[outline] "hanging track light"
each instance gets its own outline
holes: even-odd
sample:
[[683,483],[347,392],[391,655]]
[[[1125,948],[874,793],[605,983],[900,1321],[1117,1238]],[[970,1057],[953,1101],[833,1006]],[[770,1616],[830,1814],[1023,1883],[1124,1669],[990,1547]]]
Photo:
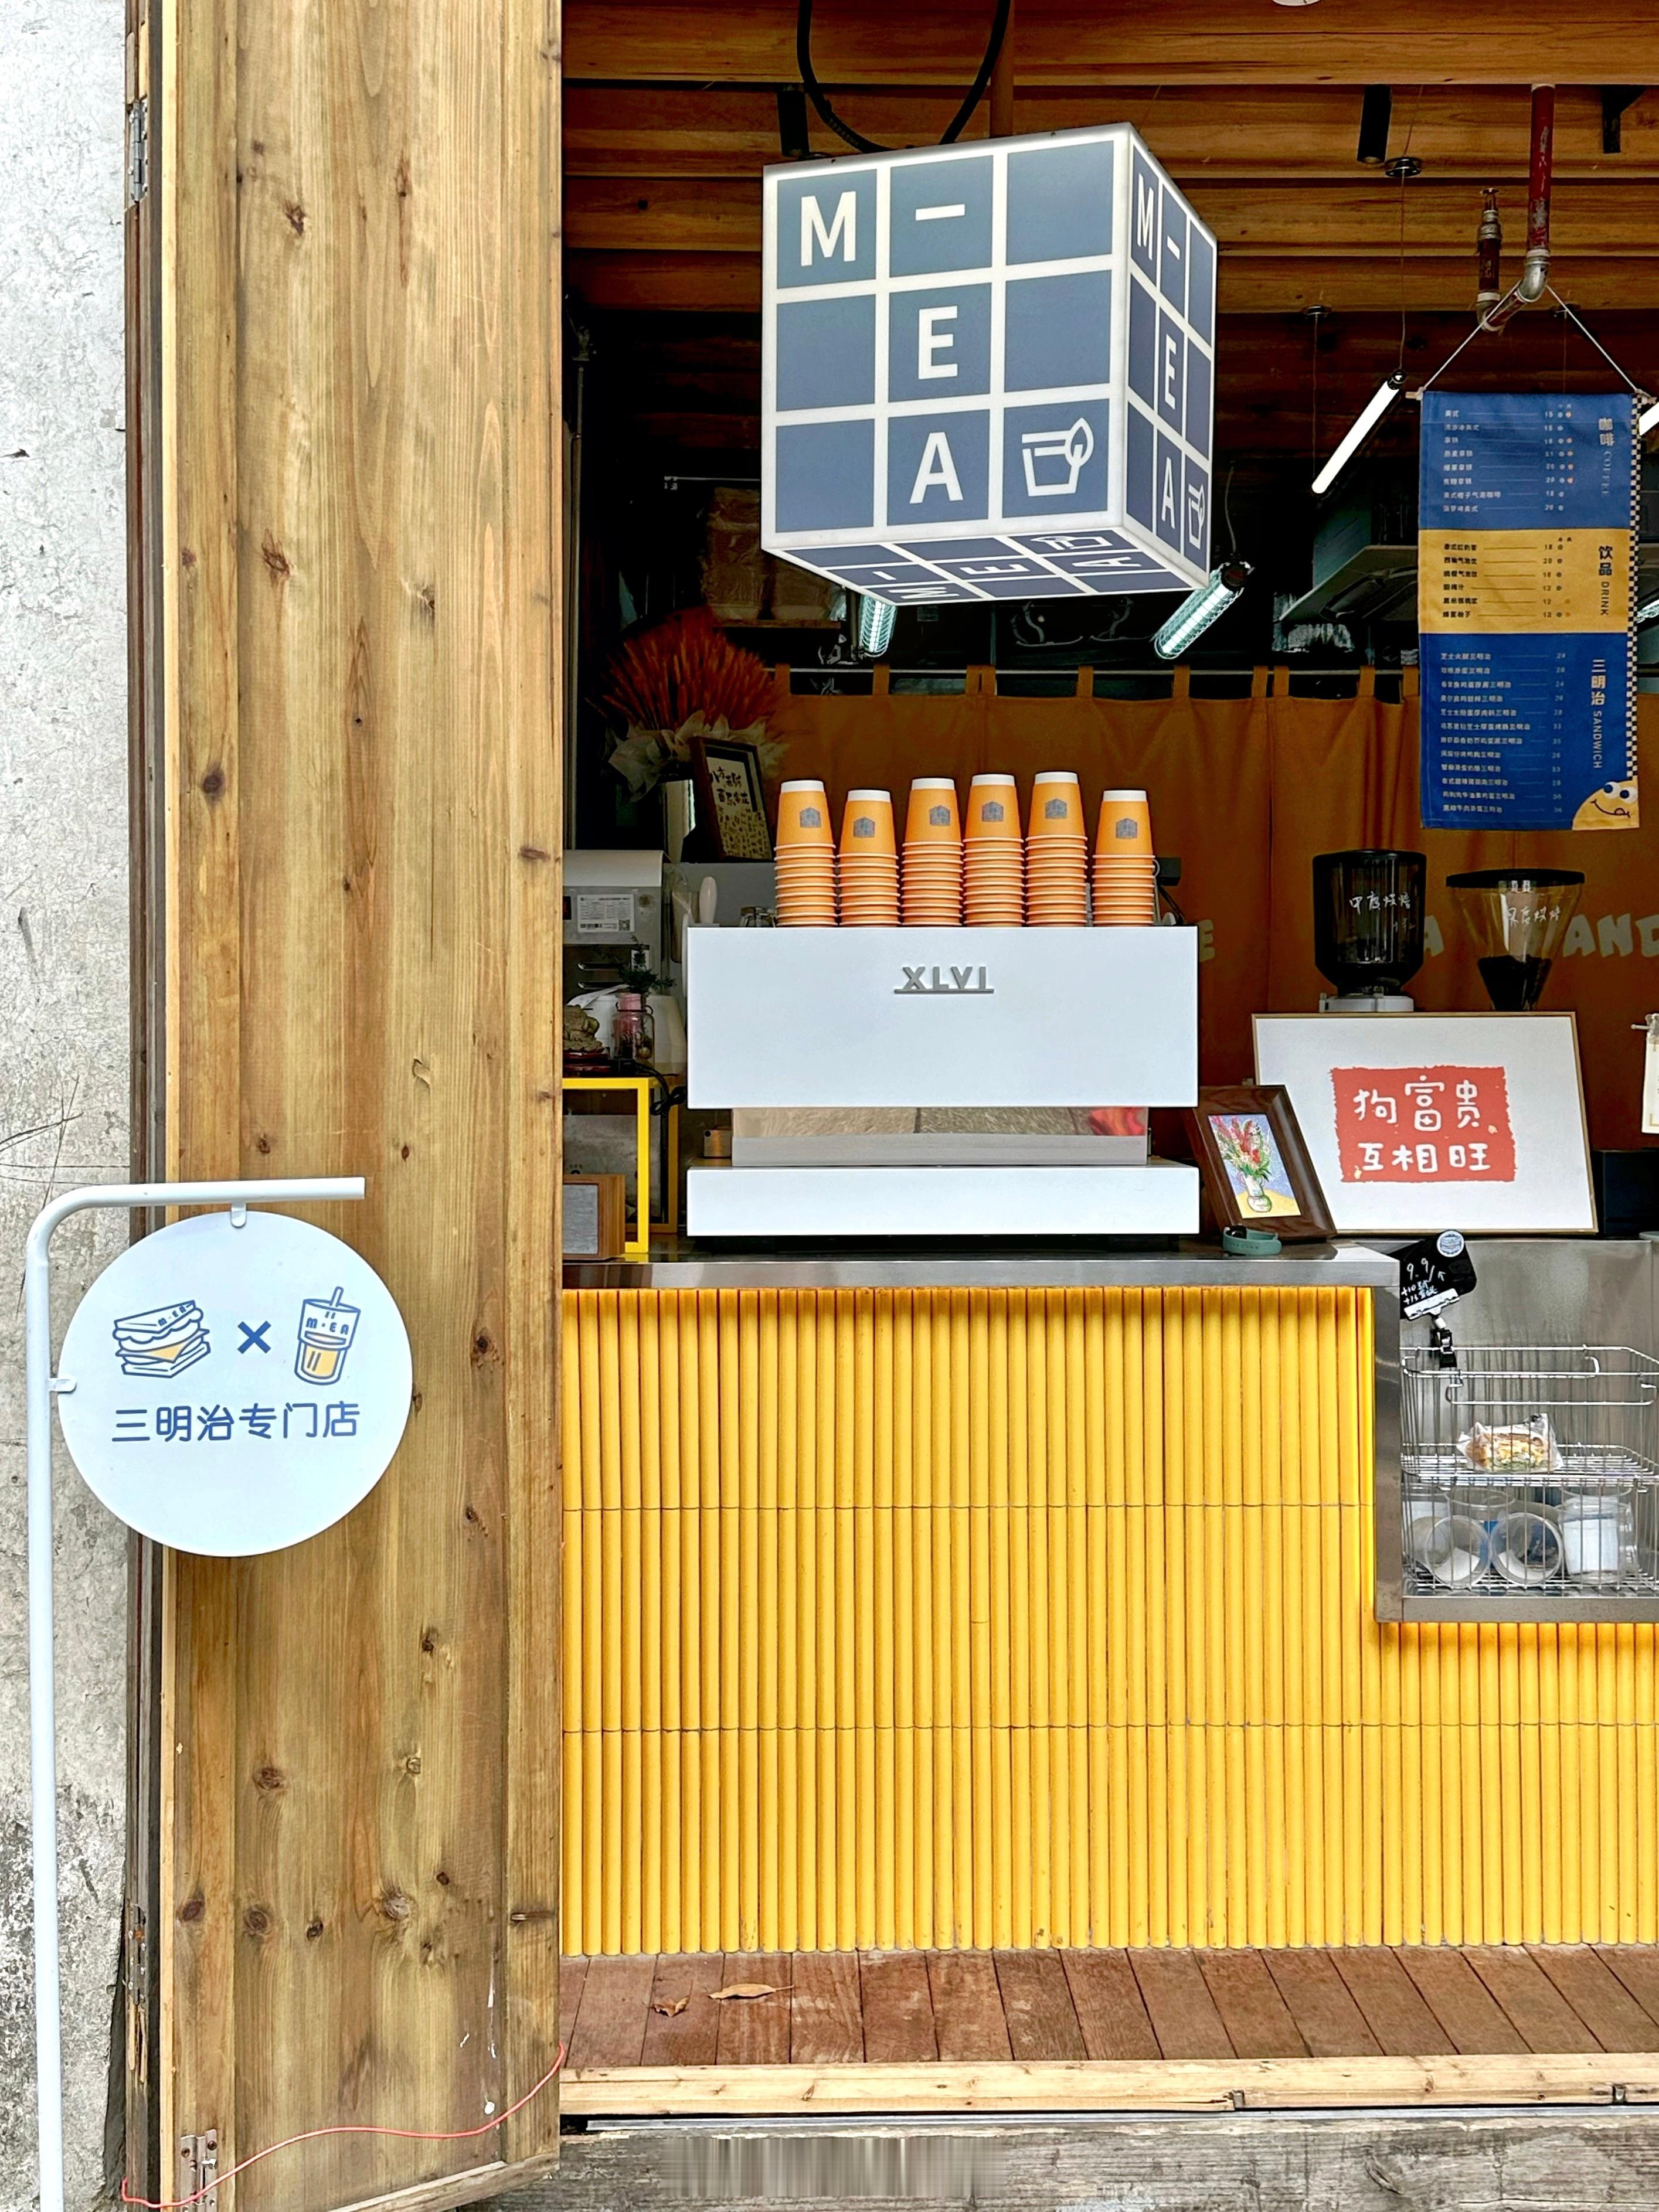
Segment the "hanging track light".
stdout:
[[1250,563],[1233,560],[1214,569],[1206,582],[1194,590],[1152,637],[1153,650],[1162,659],[1175,660],[1238,599],[1252,571]]
[[1370,436],[1378,422],[1403,391],[1407,380],[1403,372],[1396,371],[1382,382],[1313,481],[1312,490],[1316,496],[1328,492],[1348,463]]
[[890,648],[894,631],[896,609],[895,604],[865,594],[856,594],[853,625],[854,649],[860,657],[878,659]]

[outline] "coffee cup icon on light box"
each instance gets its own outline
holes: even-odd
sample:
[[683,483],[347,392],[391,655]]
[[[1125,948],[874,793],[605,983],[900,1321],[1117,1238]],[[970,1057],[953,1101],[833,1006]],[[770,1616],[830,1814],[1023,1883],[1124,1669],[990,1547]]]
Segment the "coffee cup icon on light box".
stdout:
[[299,1378],[319,1387],[331,1384],[340,1379],[361,1314],[360,1310],[343,1302],[343,1287],[336,1286],[330,1298],[308,1298],[302,1303],[299,1326],[295,1372]]

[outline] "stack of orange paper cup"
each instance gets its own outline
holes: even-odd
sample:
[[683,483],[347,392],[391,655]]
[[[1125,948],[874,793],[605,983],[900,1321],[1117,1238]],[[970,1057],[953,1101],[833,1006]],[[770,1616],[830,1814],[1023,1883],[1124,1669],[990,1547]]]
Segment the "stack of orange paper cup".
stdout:
[[964,831],[964,903],[966,921],[969,927],[1018,927],[1024,920],[1024,848],[1018,791],[1013,775],[998,773],[976,775],[972,779]]
[[781,927],[830,927],[836,923],[836,856],[827,793],[821,781],[784,781],[781,788],[775,855],[777,920]]
[[1084,927],[1088,921],[1087,838],[1078,776],[1068,770],[1039,772],[1034,782],[1026,840],[1026,921],[1033,927]]
[[962,922],[963,860],[962,828],[956,787],[951,778],[916,778],[910,787],[902,868],[902,915],[905,926],[957,927]]
[[839,856],[840,916],[842,927],[894,927],[899,923],[899,876],[890,794],[884,790],[855,790],[848,793],[844,810]]
[[1103,795],[1097,836],[1093,887],[1094,921],[1098,926],[1148,926],[1157,921],[1156,864],[1147,797],[1145,789],[1108,789]]

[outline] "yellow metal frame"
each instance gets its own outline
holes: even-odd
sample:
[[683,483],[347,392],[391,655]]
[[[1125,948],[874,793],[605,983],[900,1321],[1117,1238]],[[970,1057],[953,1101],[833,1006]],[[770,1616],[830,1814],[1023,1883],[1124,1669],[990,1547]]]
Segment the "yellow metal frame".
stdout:
[[655,1085],[650,1077],[616,1075],[605,1077],[565,1077],[562,1085],[564,1092],[633,1092],[635,1101],[637,1150],[636,1187],[636,1235],[625,1244],[623,1257],[632,1262],[649,1260],[652,1212],[651,1146],[651,1096]]

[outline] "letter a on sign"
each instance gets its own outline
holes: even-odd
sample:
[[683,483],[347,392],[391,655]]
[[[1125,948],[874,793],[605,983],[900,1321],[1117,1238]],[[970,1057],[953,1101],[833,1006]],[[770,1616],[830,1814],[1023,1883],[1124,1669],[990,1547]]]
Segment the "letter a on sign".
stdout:
[[838,240],[843,237],[842,258],[849,264],[856,260],[856,195],[851,189],[841,193],[831,223],[826,228],[817,198],[811,194],[804,195],[800,205],[800,264],[804,270],[811,265],[815,246],[826,260],[833,258]]
[[1178,499],[1172,461],[1166,457],[1164,463],[1163,484],[1159,506],[1159,523],[1161,527],[1165,520],[1176,529],[1179,528]]
[[963,496],[946,434],[938,429],[928,434],[910,496],[912,506],[923,505],[928,489],[943,487],[950,501],[960,502]]

